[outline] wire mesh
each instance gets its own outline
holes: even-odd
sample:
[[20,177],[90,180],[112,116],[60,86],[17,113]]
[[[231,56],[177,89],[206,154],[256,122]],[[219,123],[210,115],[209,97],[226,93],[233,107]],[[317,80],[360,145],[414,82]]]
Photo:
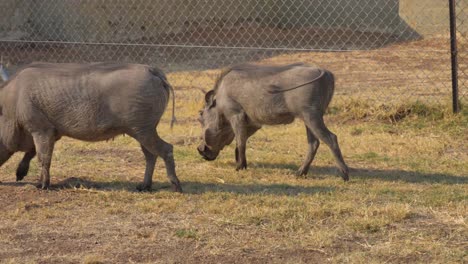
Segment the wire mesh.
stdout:
[[465,1],[456,1],[456,10],[457,24],[458,58],[459,66],[458,70],[459,82],[459,97],[461,101],[466,100],[468,97],[467,89],[466,88],[468,85],[468,66],[466,62],[468,59],[468,3]]
[[[448,2],[437,0],[416,1],[406,0],[223,0],[76,0],[72,1],[54,0],[0,0],[0,55],[10,72],[32,61],[66,62],[119,61],[142,63],[158,66],[167,72],[170,80],[177,89],[209,89],[221,68],[238,63],[247,62],[282,64],[300,61],[317,65],[330,69],[337,77],[336,102],[352,99],[362,99],[385,103],[413,100],[444,102],[451,99]],[[467,70],[467,4],[463,1],[457,1],[458,28],[460,37],[460,97],[466,100]]]

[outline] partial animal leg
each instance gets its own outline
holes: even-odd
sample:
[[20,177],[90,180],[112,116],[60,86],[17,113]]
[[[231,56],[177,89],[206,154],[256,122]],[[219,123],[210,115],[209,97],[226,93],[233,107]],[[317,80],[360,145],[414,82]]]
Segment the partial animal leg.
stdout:
[[235,135],[236,145],[236,160],[237,164],[236,171],[247,169],[246,152],[246,143],[248,138],[246,117],[244,113],[240,113],[232,116],[229,120],[231,124],[233,131]]
[[[173,187],[174,191],[179,192],[183,192],[179,181],[176,175],[175,168],[175,164],[173,156],[173,146],[163,140],[157,135],[156,131],[152,131],[138,134],[135,137],[145,149],[152,153],[155,156],[160,156],[164,160],[167,173],[167,176]],[[152,176],[147,178],[145,173],[145,180],[142,186],[141,190],[150,190],[151,186]],[[148,171],[151,168],[147,168]]]
[[40,181],[37,187],[43,189],[48,189],[50,185],[50,168],[52,156],[55,140],[55,136],[53,130],[49,130],[45,131],[36,132],[32,133],[33,138],[41,168],[41,172]]
[[30,161],[34,158],[36,154],[36,150],[34,148],[33,150],[26,152],[22,159],[17,168],[16,175],[16,181],[20,181],[24,179],[24,177],[28,174],[30,163]]
[[142,152],[144,153],[146,164],[144,179],[143,183],[137,186],[137,189],[140,191],[146,190],[150,190],[152,185],[152,179],[156,162],[157,156],[152,153],[148,150],[142,145],[141,146]]
[[302,165],[297,172],[296,176],[302,176],[307,175],[308,172],[311,164],[316,154],[318,148],[320,144],[319,140],[315,137],[308,127],[306,126],[307,139],[308,143],[308,151],[305,159]]
[[13,154],[12,152],[2,151],[0,153],[0,166],[2,166],[5,162],[9,160],[9,159]]
[[[248,126],[247,129],[247,139],[251,137],[254,133],[260,129],[261,127],[252,126]],[[239,163],[239,150],[237,146],[235,149],[235,156],[236,164]]]
[[342,174],[344,181],[349,181],[349,167],[345,164],[340,148],[338,144],[337,136],[330,131],[328,129],[325,125],[323,120],[323,116],[318,113],[304,113],[304,121],[306,125],[316,137],[328,145],[332,152],[334,156],[338,166]]

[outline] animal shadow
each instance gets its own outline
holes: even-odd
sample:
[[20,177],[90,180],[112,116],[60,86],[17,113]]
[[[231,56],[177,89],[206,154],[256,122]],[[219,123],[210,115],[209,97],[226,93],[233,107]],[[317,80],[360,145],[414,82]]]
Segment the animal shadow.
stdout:
[[[377,169],[355,168],[350,168],[350,179],[362,179],[390,181],[399,181],[411,183],[429,183],[452,184],[468,184],[468,175],[456,175],[445,173],[429,173],[396,169]],[[307,176],[309,178],[321,178],[330,177],[330,175],[334,175],[338,176],[340,175],[337,168],[333,166],[314,166],[312,165]],[[279,169],[290,170],[293,175],[299,167],[297,165],[289,163],[271,163],[255,162],[251,168],[254,169],[258,169],[262,168],[267,169]]]
[[[304,186],[285,184],[230,184],[212,183],[188,181],[183,181],[182,186],[185,193],[192,194],[215,193],[253,194],[267,194],[293,196],[300,194],[330,193],[334,191],[335,187],[311,186]],[[114,191],[123,190],[131,192],[138,192],[136,187],[139,182],[117,181],[105,182],[101,182],[75,177],[70,177],[56,183],[52,183],[49,189],[51,191],[59,191],[65,189],[92,189],[102,191]],[[152,192],[156,192],[162,190],[171,190],[170,184],[166,182],[154,182]],[[35,186],[36,182],[1,182],[0,186]]]

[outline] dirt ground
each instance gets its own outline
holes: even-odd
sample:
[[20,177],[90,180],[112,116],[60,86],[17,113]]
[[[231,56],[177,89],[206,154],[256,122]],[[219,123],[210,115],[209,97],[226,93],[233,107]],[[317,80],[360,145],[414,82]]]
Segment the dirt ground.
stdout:
[[[144,159],[137,143],[129,137],[119,137],[110,142],[88,143],[65,138],[56,145],[51,170],[53,187],[47,191],[39,191],[33,186],[37,180],[38,170],[35,159],[25,182],[15,182],[15,169],[22,155],[17,154],[0,169],[0,263],[332,263],[467,263],[468,175],[467,125],[466,112],[456,117],[443,110],[442,117],[424,116],[410,116],[398,123],[342,120],[339,114],[327,116],[328,127],[338,135],[345,159],[351,167],[351,181],[346,184],[338,177],[332,155],[324,144],[320,147],[312,170],[306,178],[295,178],[294,173],[299,167],[306,150],[304,127],[299,121],[287,126],[263,128],[249,142],[248,154],[249,170],[237,173],[234,169],[233,146],[229,146],[215,162],[205,162],[196,152],[200,131],[196,116],[202,104],[203,91],[210,89],[220,69],[209,66],[196,70],[171,65],[180,70],[169,71],[169,79],[176,89],[178,122],[173,131],[169,129],[169,110],[158,129],[162,137],[174,145],[177,171],[185,192],[181,194],[173,193],[169,188],[163,164],[159,159],[156,170],[154,192],[137,193],[135,187],[143,179]],[[378,50],[339,52],[299,52],[289,53],[259,52],[252,58],[261,63],[287,63],[301,61],[320,65],[333,71],[337,77],[337,88],[332,107],[352,99],[372,104],[397,103],[417,100],[449,107],[450,93],[450,72],[446,41],[441,38],[407,43],[394,44]],[[237,51],[228,54],[227,59],[242,58]],[[226,53],[208,55],[221,60]]]

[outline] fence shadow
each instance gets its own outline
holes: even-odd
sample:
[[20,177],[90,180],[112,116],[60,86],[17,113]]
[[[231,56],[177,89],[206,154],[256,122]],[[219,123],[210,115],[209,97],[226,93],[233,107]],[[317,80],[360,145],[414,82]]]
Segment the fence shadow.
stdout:
[[211,183],[189,182],[183,182],[182,184],[185,192],[192,194],[200,194],[209,192],[222,193],[247,194],[258,194],[295,196],[299,194],[306,194],[329,193],[336,191],[334,187],[318,186],[304,186],[284,184],[233,184]]

